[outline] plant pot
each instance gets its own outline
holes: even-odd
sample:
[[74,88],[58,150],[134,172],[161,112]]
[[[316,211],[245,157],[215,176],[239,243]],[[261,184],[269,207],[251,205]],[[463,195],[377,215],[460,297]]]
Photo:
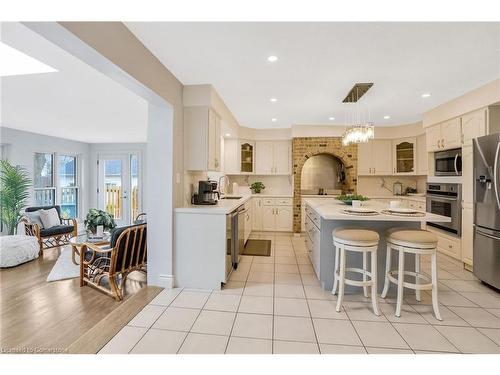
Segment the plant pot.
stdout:
[[255,189],[253,190],[255,194],[260,194],[261,193],[261,189]]

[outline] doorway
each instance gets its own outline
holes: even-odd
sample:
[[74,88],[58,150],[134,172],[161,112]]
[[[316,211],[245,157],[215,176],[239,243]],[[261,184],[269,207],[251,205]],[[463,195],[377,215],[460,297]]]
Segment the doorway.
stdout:
[[99,154],[98,159],[98,208],[111,214],[115,220],[117,226],[123,226],[131,224],[141,211],[141,191],[140,187],[142,184],[140,176],[140,159],[138,154],[134,153],[118,153],[116,154]]

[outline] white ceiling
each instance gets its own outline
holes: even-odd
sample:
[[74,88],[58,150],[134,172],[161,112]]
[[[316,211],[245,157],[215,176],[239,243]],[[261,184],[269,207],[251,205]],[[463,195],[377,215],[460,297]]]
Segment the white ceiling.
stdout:
[[[395,125],[420,121],[425,111],[475,88],[500,77],[500,23],[165,23],[126,23],[131,30],[184,85],[212,83],[242,126],[257,128],[289,127],[293,124],[345,124],[345,104],[340,103],[355,82],[374,82],[374,86],[359,102],[371,111],[371,116],[376,125]],[[268,55],[276,55],[280,59],[275,63],[267,62]],[[422,99],[422,93],[432,93],[431,98]],[[278,97],[278,103],[270,103],[270,97]],[[327,120],[332,114],[337,120]],[[270,122],[273,117],[278,119],[277,123]],[[387,120],[382,119],[386,115],[392,116]]]
[[147,105],[146,101],[112,80],[19,23],[2,23],[2,41],[7,44],[55,68],[59,72],[14,76],[1,78],[1,122],[2,126],[90,143],[102,143],[145,142],[147,133]]

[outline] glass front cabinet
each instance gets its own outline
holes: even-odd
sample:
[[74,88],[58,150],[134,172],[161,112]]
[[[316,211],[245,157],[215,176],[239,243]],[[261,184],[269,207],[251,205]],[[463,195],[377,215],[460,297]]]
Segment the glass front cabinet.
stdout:
[[403,139],[398,139],[393,141],[393,174],[410,175],[416,174],[416,138],[405,138]]
[[241,140],[240,143],[240,169],[241,173],[254,173],[255,149],[254,142]]

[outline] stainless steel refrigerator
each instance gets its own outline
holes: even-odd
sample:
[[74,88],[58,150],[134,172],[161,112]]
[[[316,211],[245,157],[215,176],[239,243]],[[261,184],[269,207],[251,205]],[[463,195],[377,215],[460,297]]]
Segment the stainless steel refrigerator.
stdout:
[[474,235],[473,272],[479,279],[492,286],[500,289],[500,133],[476,138],[473,143],[474,183]]

